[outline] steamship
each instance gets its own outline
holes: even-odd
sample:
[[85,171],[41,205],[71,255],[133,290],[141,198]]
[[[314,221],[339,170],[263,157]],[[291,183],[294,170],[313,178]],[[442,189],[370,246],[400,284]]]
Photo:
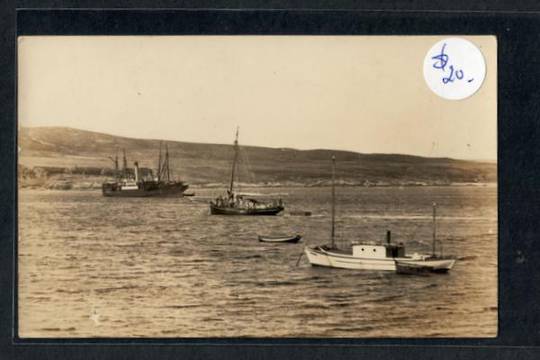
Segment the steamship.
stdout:
[[145,173],[139,167],[138,162],[134,162],[134,168],[130,170],[127,166],[127,162],[125,150],[123,152],[123,165],[122,170],[119,169],[118,162],[118,155],[113,159],[115,166],[115,179],[107,181],[102,184],[102,195],[110,197],[157,197],[182,196],[189,186],[185,183],[181,181],[173,180],[171,176],[171,171],[169,165],[169,156],[168,147],[166,147],[165,156],[162,160],[161,143],[160,145],[159,158],[157,172],[155,177],[151,169]]

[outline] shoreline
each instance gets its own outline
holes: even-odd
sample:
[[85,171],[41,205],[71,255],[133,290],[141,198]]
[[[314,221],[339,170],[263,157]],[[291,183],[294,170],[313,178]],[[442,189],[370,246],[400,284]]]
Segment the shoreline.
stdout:
[[[416,184],[378,184],[373,185],[351,184],[345,184],[339,185],[339,187],[356,188],[406,188],[457,187],[483,187],[496,188],[499,183],[453,183],[449,184],[424,184],[420,185]],[[101,191],[101,184],[98,186],[73,186],[69,187],[53,186],[42,186],[22,185],[18,184],[18,191],[77,191],[88,192],[97,191]],[[320,184],[282,184],[278,185],[256,184],[244,184],[239,187],[246,189],[264,189],[297,188],[327,188],[332,185]],[[189,190],[216,190],[228,188],[226,184],[196,184],[188,186],[189,188],[186,192],[192,192]]]

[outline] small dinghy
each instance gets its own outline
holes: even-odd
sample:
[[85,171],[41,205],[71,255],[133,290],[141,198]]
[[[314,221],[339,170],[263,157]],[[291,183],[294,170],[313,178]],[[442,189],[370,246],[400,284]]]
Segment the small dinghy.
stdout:
[[447,258],[439,256],[430,256],[425,258],[417,260],[413,260],[405,259],[395,260],[396,273],[401,274],[413,274],[440,273],[445,273],[449,271],[453,267],[455,263],[455,259],[451,258]]
[[296,243],[302,239],[302,235],[296,235],[292,236],[258,236],[259,241],[261,242],[282,243]]
[[411,275],[428,275],[431,271],[432,273],[432,268],[433,267],[420,264],[416,264],[404,262],[401,262],[396,260],[395,263],[396,269],[396,273],[398,274]]

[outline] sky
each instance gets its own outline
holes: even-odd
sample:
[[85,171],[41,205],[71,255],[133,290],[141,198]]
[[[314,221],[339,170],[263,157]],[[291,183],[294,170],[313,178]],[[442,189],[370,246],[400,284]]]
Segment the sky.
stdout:
[[497,108],[496,39],[491,36],[465,36],[481,49],[487,64],[487,75],[480,90],[469,98],[457,101],[440,98],[428,88],[421,71],[427,50],[444,37],[436,36],[25,36],[18,39],[18,126],[64,126],[130,137],[213,143],[233,143],[236,126],[240,127],[240,144],[303,149],[335,149],[371,153],[397,153],[426,156],[481,160],[497,160]]

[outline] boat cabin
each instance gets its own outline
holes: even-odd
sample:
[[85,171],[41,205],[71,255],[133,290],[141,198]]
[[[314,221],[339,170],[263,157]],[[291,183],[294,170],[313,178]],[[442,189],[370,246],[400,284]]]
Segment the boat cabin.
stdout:
[[401,243],[397,244],[387,244],[385,245],[386,251],[386,257],[398,258],[402,258],[405,257],[405,249],[404,244]]
[[354,257],[368,258],[375,259],[400,258],[405,257],[405,249],[403,244],[391,244],[377,245],[355,244],[352,247],[353,258]]

